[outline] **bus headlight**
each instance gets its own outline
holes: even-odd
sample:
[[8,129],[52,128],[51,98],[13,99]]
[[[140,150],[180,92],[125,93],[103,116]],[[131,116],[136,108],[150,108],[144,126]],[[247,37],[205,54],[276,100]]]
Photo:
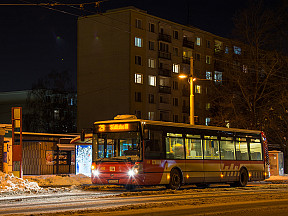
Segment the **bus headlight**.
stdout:
[[92,170],[92,174],[95,176],[99,176],[100,173],[99,170],[95,169],[96,170]]
[[129,170],[128,173],[129,176],[132,177],[138,174],[138,169],[133,168]]

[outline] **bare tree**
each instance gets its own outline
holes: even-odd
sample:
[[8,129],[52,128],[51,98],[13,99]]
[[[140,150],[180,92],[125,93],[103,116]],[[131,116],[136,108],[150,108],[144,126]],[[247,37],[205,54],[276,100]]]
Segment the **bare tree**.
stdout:
[[76,117],[77,113],[76,102],[76,94],[73,90],[68,71],[58,72],[53,71],[43,78],[39,79],[37,83],[33,85],[32,89],[28,92],[27,103],[28,111],[23,115],[24,123],[24,129],[27,131],[40,132],[59,133],[76,132]]
[[[287,144],[286,137],[288,116],[286,112],[287,108],[288,88],[288,69],[287,58],[279,48],[277,43],[275,47],[275,33],[279,28],[279,15],[269,9],[265,9],[260,1],[254,1],[249,8],[242,11],[234,18],[235,28],[234,35],[237,37],[232,41],[241,41],[242,45],[241,53],[234,54],[229,61],[227,59],[223,67],[223,80],[222,85],[216,84],[212,96],[213,102],[211,111],[213,116],[212,123],[216,125],[226,126],[228,122],[230,126],[239,128],[263,130],[267,134],[268,142],[276,144],[280,144],[282,150],[287,159]],[[220,59],[215,59],[215,64],[218,61],[224,61]]]

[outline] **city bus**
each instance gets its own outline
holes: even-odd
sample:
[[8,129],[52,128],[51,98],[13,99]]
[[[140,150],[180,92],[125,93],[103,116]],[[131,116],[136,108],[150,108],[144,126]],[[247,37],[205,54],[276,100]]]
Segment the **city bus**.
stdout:
[[213,183],[224,183],[229,184],[234,187],[245,187],[248,181],[259,181],[269,177],[269,162],[266,136],[260,131],[207,126],[178,123],[155,121],[139,119],[129,116],[119,116],[113,120],[95,122],[93,128],[91,179],[93,184],[104,185],[123,185],[127,189],[131,189],[137,186],[143,186],[162,185],[169,189],[179,189],[181,185],[193,184],[199,187],[206,187]]

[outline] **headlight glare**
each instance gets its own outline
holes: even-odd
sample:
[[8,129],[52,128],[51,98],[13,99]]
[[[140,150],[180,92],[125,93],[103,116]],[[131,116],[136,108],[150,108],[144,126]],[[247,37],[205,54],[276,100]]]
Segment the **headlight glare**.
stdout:
[[100,174],[99,170],[92,170],[93,175],[98,176]]

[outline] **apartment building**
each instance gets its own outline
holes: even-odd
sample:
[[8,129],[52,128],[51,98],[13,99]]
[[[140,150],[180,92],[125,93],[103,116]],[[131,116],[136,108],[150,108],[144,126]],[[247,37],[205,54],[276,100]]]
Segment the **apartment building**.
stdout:
[[151,15],[144,11],[133,7],[109,10],[105,13],[79,18],[78,23],[78,51],[77,93],[78,99],[77,124],[78,130],[91,127],[94,121],[110,119],[119,114],[134,114],[144,119],[189,123],[189,97],[190,93],[188,80],[179,79],[179,73],[190,74],[190,56],[194,57],[194,76],[198,78],[194,83],[195,107],[195,123],[209,125],[210,120],[209,115],[210,104],[207,96],[209,92],[209,86],[222,82],[225,61],[221,60],[235,54],[234,49],[241,53],[241,48],[233,46],[231,41],[194,27],[179,24]]

